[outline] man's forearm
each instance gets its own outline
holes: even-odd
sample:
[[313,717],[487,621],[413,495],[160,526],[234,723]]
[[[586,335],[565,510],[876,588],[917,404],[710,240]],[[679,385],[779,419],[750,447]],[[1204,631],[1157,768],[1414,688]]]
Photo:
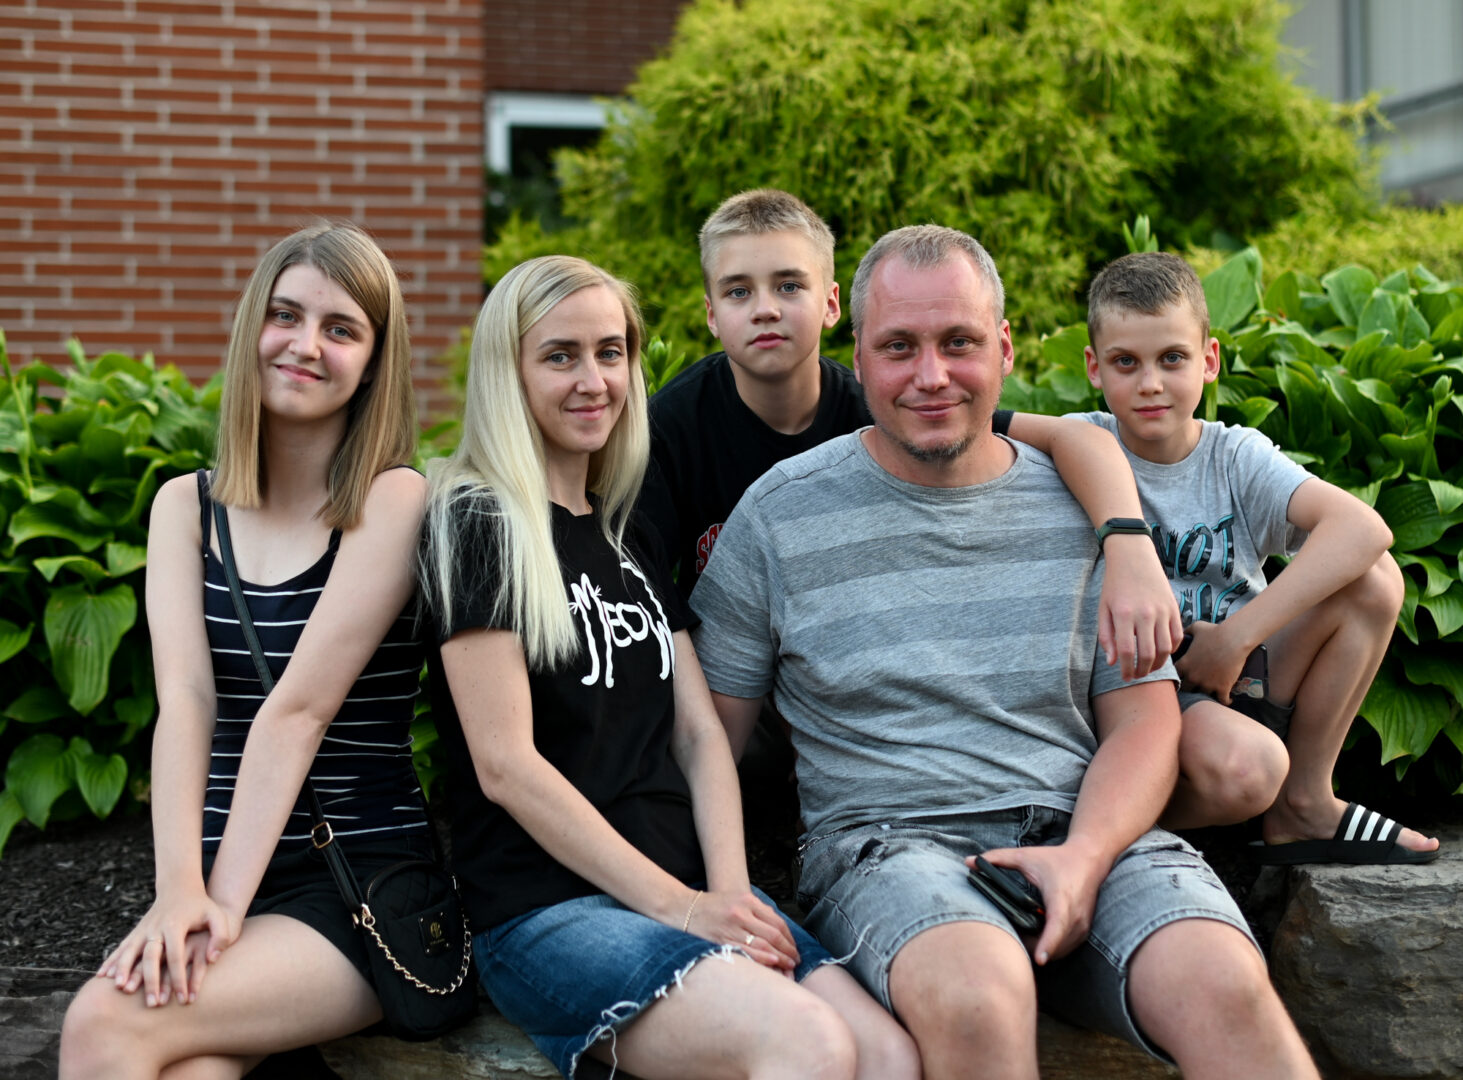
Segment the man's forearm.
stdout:
[[1086,846],[1109,867],[1131,843],[1154,825],[1171,796],[1178,774],[1179,711],[1173,682],[1164,680],[1123,687],[1093,699],[1101,742],[1083,778],[1069,832],[1069,841]]

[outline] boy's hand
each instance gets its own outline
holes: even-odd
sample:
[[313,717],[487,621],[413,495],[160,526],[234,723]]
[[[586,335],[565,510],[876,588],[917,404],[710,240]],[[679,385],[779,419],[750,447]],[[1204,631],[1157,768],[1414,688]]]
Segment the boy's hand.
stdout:
[[1193,640],[1181,659],[1175,660],[1175,666],[1183,682],[1183,689],[1208,693],[1225,706],[1231,705],[1231,692],[1253,647],[1225,630],[1223,626],[1196,620],[1187,629]]
[[1143,677],[1159,667],[1180,642],[1183,631],[1180,613],[1169,582],[1157,558],[1152,541],[1146,536],[1113,534],[1104,541],[1105,574],[1099,604],[1099,643],[1109,664],[1120,662],[1122,677],[1126,680]]

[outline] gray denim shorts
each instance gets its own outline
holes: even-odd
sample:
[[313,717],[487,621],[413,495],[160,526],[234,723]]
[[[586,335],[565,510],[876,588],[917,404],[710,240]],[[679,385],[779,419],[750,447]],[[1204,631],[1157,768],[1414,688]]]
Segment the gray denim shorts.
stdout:
[[[1065,838],[1071,815],[1047,808],[1030,807],[973,816],[861,825],[810,838],[804,845],[799,900],[808,913],[806,925],[890,1011],[889,973],[895,956],[914,936],[934,926],[957,921],[976,921],[1003,928],[1019,941],[1007,918],[969,884],[963,858],[989,849],[1059,843]],[[1143,1035],[1129,1009],[1126,990],[1129,964],[1138,947],[1159,928],[1180,919],[1203,918],[1231,925],[1254,944],[1254,938],[1233,899],[1199,853],[1176,835],[1154,828],[1138,839],[1121,857],[1101,887],[1088,940],[1071,953],[1036,970],[1040,1008],[1069,1022],[1124,1038],[1166,1062],[1167,1055]]]

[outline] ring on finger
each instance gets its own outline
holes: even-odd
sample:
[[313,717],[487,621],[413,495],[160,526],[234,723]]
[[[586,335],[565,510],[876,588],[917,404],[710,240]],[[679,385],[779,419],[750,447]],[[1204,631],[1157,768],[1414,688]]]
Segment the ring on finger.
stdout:
[[154,936],[156,935],[146,937],[146,944],[160,944],[162,940],[161,936]]
[[744,939],[744,944],[749,946],[753,944],[756,939],[755,934],[749,932]]

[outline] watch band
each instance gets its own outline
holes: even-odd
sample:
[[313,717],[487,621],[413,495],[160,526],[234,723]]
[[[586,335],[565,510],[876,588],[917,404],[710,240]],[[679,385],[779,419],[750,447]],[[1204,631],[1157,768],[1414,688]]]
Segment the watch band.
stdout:
[[1140,518],[1113,517],[1108,519],[1099,527],[1095,531],[1100,548],[1108,535],[1115,534],[1151,535],[1148,523]]

